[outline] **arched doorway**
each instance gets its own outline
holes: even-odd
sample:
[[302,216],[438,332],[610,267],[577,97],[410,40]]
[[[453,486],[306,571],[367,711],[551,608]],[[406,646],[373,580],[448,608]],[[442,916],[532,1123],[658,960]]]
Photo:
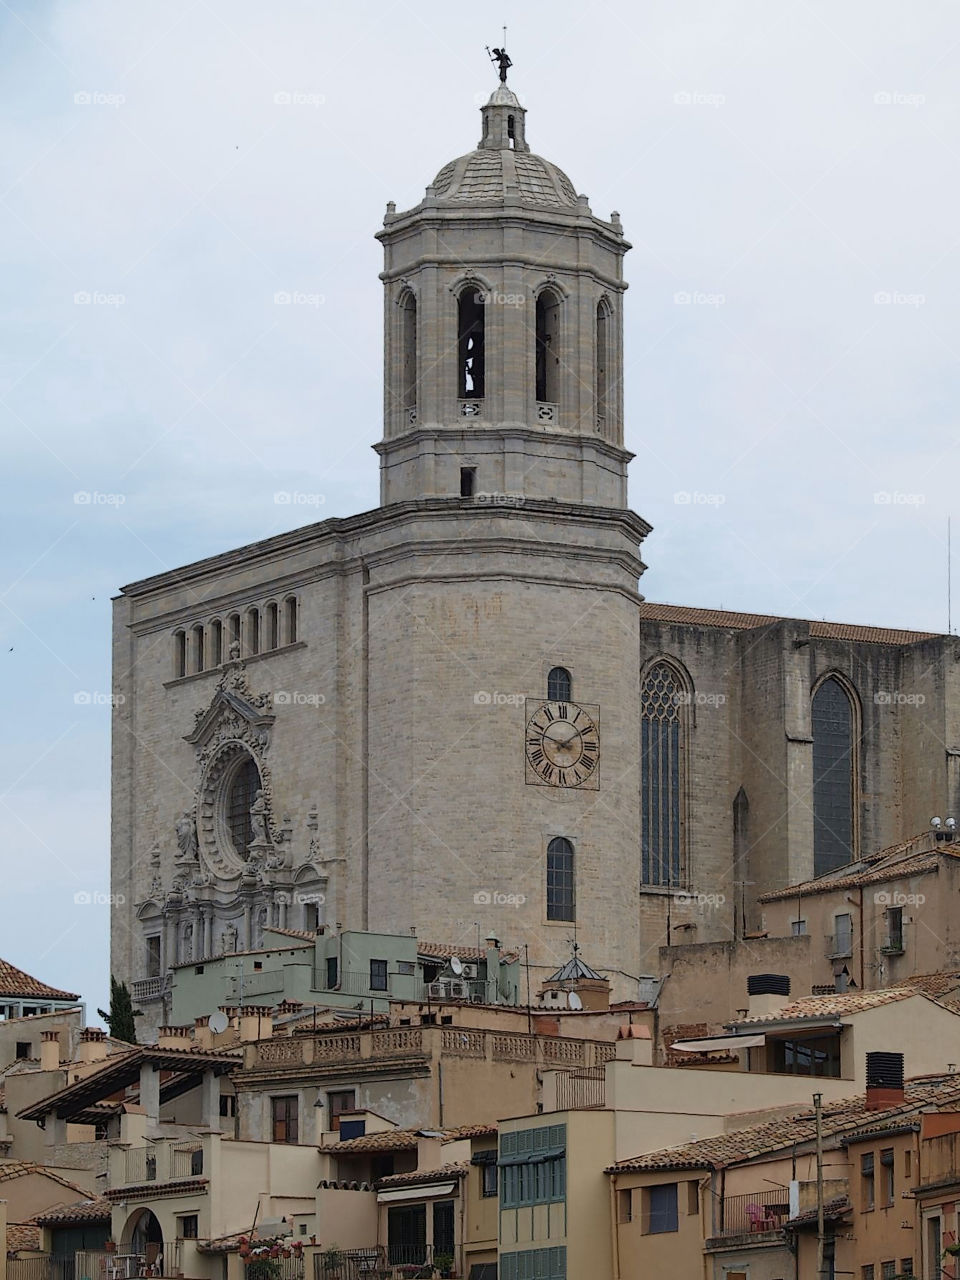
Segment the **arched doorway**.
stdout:
[[131,1253],[140,1257],[143,1261],[143,1274],[150,1276],[161,1276],[163,1272],[163,1254],[164,1248],[161,1225],[155,1215],[148,1209],[133,1212],[125,1227],[123,1234],[123,1246]]

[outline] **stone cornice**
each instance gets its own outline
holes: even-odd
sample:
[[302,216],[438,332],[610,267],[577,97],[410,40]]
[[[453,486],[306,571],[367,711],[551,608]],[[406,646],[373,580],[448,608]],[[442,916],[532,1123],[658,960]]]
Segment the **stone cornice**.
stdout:
[[479,425],[467,426],[462,422],[452,425],[439,424],[419,427],[414,430],[387,437],[374,444],[372,448],[380,456],[398,446],[414,445],[428,441],[462,437],[503,440],[510,438],[545,446],[586,447],[609,456],[619,463],[628,463],[635,458],[635,454],[594,434],[557,431],[549,432],[522,424],[500,423],[489,424],[485,420]]

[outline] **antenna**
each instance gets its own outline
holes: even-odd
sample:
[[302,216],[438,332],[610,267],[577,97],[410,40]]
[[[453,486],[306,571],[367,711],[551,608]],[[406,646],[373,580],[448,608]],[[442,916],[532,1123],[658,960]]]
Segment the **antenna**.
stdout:
[[229,1023],[228,1016],[221,1010],[219,1009],[210,1015],[208,1024],[211,1031],[215,1034],[221,1034],[227,1030]]
[[582,1010],[583,1004],[579,995],[576,992],[572,991],[568,993],[567,1001],[568,1007],[572,1010],[577,1011]]
[[457,977],[461,976],[463,972],[463,963],[457,955],[450,956],[449,964],[452,971]]

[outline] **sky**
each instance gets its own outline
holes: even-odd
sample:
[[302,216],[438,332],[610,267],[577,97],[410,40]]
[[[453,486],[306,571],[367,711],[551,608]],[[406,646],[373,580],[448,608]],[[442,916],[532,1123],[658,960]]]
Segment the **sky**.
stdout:
[[[0,506],[0,656],[4,664],[0,956],[48,982],[83,994],[92,1017],[108,991],[109,797],[111,599],[122,584],[316,520],[375,507],[382,390],[380,247],[374,239],[388,200],[410,208],[443,164],[477,145],[481,105],[497,83],[484,46],[501,44],[503,21],[531,147],[563,168],[601,218],[619,210],[626,234],[625,387],[631,505],[655,526],[644,547],[643,594],[656,601],[942,631],[948,628],[947,522],[954,508],[960,378],[960,9],[934,0],[768,0],[521,3],[506,11],[436,2],[295,0],[4,0],[0,5],[0,389],[4,498]],[[289,492],[315,495],[309,507],[276,500]]]

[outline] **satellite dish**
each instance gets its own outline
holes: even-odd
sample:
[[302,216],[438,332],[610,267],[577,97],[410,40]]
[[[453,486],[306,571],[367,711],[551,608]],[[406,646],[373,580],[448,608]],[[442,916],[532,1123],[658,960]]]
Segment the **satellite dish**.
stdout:
[[209,1029],[215,1034],[221,1034],[227,1030],[229,1025],[229,1020],[226,1014],[222,1010],[218,1010],[209,1017]]
[[458,956],[455,955],[450,958],[449,964],[451,969],[456,976],[461,976],[463,972],[463,964]]
[[567,1001],[568,1007],[572,1010],[582,1010],[583,1006],[582,1000],[576,992],[571,991],[568,995]]

